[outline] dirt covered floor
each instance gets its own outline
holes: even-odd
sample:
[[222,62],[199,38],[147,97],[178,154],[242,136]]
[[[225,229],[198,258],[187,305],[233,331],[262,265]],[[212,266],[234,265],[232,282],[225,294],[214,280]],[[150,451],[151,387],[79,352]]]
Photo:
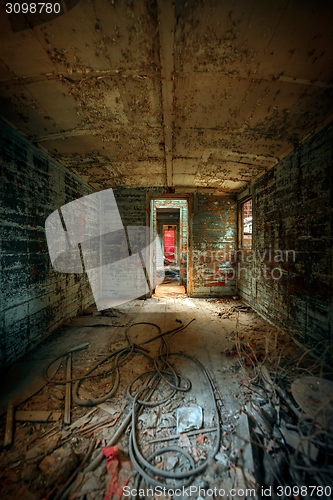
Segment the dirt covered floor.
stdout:
[[327,369],[330,352],[323,346],[306,350],[292,340],[287,331],[275,328],[238,299],[191,299],[181,294],[170,296],[160,294],[148,300],[136,300],[115,309],[99,312],[93,307],[74,319],[8,371],[2,385],[3,394],[0,400],[1,420],[0,486],[2,499],[85,499],[89,500],[131,498],[261,498],[329,498],[333,491],[332,373]]

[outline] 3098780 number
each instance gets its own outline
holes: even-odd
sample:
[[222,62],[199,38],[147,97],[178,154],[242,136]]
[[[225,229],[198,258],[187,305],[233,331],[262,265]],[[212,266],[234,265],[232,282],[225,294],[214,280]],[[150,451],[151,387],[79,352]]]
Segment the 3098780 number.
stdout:
[[6,9],[6,13],[11,14],[21,14],[19,13],[27,14],[44,13],[51,14],[56,13],[54,14],[59,14],[61,10],[61,6],[60,3],[29,3],[25,2],[21,3],[15,2],[17,3],[9,3],[9,2],[5,4]]
[[328,498],[326,497],[331,497],[332,491],[331,486],[322,486],[318,485],[314,486],[308,485],[310,486],[291,486],[287,485],[283,486],[279,485],[277,488],[277,497],[284,497],[293,498],[301,496],[302,497],[313,497],[318,498],[323,497]]

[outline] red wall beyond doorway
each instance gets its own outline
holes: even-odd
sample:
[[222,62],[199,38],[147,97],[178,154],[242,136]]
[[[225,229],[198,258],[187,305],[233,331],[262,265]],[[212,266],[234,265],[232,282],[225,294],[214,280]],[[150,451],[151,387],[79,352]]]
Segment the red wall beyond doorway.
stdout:
[[171,261],[175,261],[175,231],[173,230],[164,230],[164,254],[165,258]]

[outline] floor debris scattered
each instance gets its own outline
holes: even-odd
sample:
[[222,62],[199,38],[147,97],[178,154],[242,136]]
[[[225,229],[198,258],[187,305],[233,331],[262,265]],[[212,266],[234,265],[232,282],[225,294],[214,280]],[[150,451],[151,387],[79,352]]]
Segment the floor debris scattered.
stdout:
[[9,372],[4,386],[16,399],[2,398],[0,473],[2,498],[73,500],[137,498],[226,498],[232,490],[234,499],[269,496],[276,499],[330,498],[333,490],[333,376],[325,356],[321,358],[311,350],[301,350],[286,331],[273,327],[237,298],[209,299],[190,299],[184,295],[137,300],[101,314],[92,307],[69,323],[21,362],[35,366],[35,372],[45,374],[43,383],[30,377],[27,385],[17,379],[10,381],[15,366]]

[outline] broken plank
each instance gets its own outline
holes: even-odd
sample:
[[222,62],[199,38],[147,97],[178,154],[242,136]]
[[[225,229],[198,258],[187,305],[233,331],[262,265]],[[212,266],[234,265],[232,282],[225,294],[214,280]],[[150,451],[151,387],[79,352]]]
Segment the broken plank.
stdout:
[[13,402],[9,402],[7,410],[6,425],[5,429],[4,446],[6,448],[10,447],[13,443],[14,429],[14,406]]
[[61,416],[61,412],[49,411],[15,411],[15,421],[26,422],[38,422],[42,423],[49,422],[55,422],[60,420]]
[[262,365],[260,369],[260,372],[261,378],[263,382],[265,390],[266,390],[272,399],[274,405],[278,404],[278,400],[275,393],[275,385],[272,379],[266,366]]
[[[64,422],[66,424],[70,424],[71,422],[71,382],[68,382],[66,385],[65,403]],[[72,357],[71,352],[68,356],[67,361],[67,371],[66,376],[67,380],[71,380],[71,363]]]
[[97,422],[97,423],[82,429],[81,431],[82,435],[86,435],[90,433],[92,434],[97,431],[107,428],[113,427],[117,422],[119,419],[121,415],[121,413],[120,412],[116,418],[114,418],[110,423],[109,417],[101,422]]
[[[95,405],[97,406],[111,415],[113,415],[119,412],[119,410],[112,407],[104,403],[100,403],[102,404]],[[84,397],[86,399],[91,399],[92,397],[87,391],[81,388],[79,390],[80,395]]]
[[97,409],[97,407],[95,407],[86,414],[81,417],[70,425],[70,427],[68,427],[68,430],[74,430],[74,429],[79,427],[82,425],[84,425],[90,421],[92,417],[92,415]]
[[239,460],[243,468],[249,472],[253,474],[255,472],[251,441],[250,431],[248,419],[246,413],[241,413],[236,425],[235,434],[233,442],[233,449],[238,451],[240,455]]
[[287,445],[291,446],[293,448],[298,452],[300,452],[307,457],[313,461],[316,462],[318,456],[319,450],[313,443],[310,439],[302,437],[299,433],[292,430],[288,429],[284,421],[282,419],[279,429]]
[[218,431],[216,427],[212,427],[214,428],[200,429],[191,431],[183,433],[179,433],[174,435],[157,438],[149,441],[148,444],[158,443],[160,442],[179,439],[182,435],[193,436],[201,434],[209,433]]

